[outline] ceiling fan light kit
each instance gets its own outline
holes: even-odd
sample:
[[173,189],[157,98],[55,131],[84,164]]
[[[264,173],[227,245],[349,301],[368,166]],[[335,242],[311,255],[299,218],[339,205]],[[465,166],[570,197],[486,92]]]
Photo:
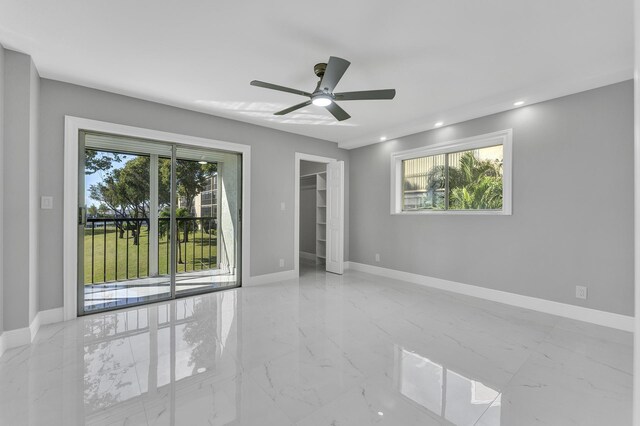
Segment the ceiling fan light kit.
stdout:
[[334,101],[328,96],[322,95],[318,95],[313,97],[312,98],[312,104],[318,106],[325,107],[332,103]]
[[312,93],[264,82],[257,80],[253,80],[250,84],[254,86],[295,94],[308,97],[308,101],[293,106],[275,113],[274,115],[285,115],[289,113],[312,104],[316,106],[324,107],[339,121],[343,121],[351,117],[346,111],[336,104],[336,101],[361,100],[389,100],[395,97],[395,89],[374,90],[336,93],[333,92],[336,86],[346,71],[350,64],[350,62],[344,59],[332,56],[327,63],[319,63],[314,66],[314,72],[320,79],[315,89]]

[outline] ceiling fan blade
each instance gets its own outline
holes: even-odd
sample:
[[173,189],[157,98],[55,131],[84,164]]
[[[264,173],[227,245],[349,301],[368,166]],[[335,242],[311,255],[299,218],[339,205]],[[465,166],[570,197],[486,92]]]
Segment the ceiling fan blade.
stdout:
[[384,89],[382,90],[377,90],[361,91],[349,92],[335,93],[334,95],[336,100],[342,101],[353,100],[374,100],[393,99],[396,93],[395,89]]
[[250,81],[250,85],[270,89],[295,94],[308,97],[311,97],[311,93],[295,89],[277,85],[269,83],[256,80]]
[[304,102],[293,106],[283,110],[275,113],[274,115],[285,115],[298,109],[303,108],[311,104],[311,100]]
[[326,108],[338,121],[343,121],[350,118],[351,116],[343,109],[334,102],[326,106]]
[[325,72],[322,78],[319,88],[323,90],[327,90],[328,92],[332,92],[350,65],[350,62],[344,59],[332,56],[330,57],[326,67]]

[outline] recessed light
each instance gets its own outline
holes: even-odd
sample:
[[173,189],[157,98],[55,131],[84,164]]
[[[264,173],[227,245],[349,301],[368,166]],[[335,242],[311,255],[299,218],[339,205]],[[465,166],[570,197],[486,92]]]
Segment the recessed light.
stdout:
[[512,105],[517,106],[519,106],[524,105],[525,102],[523,101],[517,101]]
[[377,413],[379,416],[383,416],[384,414],[384,413],[380,411]]
[[383,142],[387,140],[387,137],[385,136],[381,136],[380,139],[381,142]]
[[434,125],[434,127],[441,127],[444,123],[440,121],[438,123],[437,121]]

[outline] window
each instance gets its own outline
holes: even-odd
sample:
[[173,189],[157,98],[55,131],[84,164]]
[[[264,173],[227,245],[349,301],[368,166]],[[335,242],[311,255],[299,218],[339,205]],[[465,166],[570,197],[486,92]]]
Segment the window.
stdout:
[[202,206],[201,209],[201,217],[211,217],[212,215],[212,210],[211,206]]
[[213,200],[212,193],[211,191],[206,191],[202,193],[202,197],[201,201],[202,205],[209,205],[213,204]]
[[393,153],[391,157],[392,194],[391,207],[391,214],[511,214],[511,148],[512,130],[506,130],[456,141],[438,144],[407,151]]

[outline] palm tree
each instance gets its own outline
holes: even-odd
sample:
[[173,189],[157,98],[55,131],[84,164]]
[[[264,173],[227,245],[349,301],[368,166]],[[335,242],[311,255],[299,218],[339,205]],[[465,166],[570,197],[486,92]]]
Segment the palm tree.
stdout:
[[[477,159],[472,150],[462,153],[457,167],[448,166],[449,201],[448,210],[468,210],[473,209],[486,210],[502,208],[503,185],[502,180],[502,162],[498,161],[482,160]],[[444,166],[433,167],[429,174],[428,181],[427,193],[435,194],[437,190],[445,187],[446,171]]]

